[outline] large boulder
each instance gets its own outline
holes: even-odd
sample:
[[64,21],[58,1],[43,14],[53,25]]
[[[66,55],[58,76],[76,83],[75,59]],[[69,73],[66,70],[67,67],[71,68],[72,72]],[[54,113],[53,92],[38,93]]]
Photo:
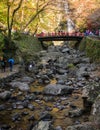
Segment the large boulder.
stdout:
[[14,88],[19,88],[19,90],[24,91],[29,91],[30,89],[29,85],[26,83],[21,82],[17,81],[13,81],[9,83],[10,86]]
[[96,82],[92,83],[91,81],[91,83],[87,85],[84,87],[83,88],[82,95],[84,108],[87,109],[87,108],[91,108],[97,97],[100,92],[100,87],[99,82]]
[[21,82],[28,83],[29,84],[34,82],[35,81],[34,78],[33,78],[26,76],[24,78],[23,76],[20,80]]
[[36,125],[35,126],[32,130],[50,130],[50,127],[51,121],[41,121]]
[[44,94],[55,95],[61,95],[66,94],[64,95],[68,94],[72,94],[73,90],[74,90],[73,87],[65,86],[67,85],[55,84],[50,84],[46,86],[43,91]]
[[16,81],[25,83],[30,84],[34,82],[36,80],[33,78],[28,76],[24,76],[22,77],[12,81]]
[[92,125],[87,123],[88,124],[84,123],[86,124],[82,124],[70,126],[67,127],[66,130],[94,130],[94,129]]

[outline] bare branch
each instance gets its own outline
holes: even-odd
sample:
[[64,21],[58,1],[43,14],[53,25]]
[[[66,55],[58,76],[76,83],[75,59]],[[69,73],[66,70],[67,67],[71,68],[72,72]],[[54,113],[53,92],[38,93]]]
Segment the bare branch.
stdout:
[[37,11],[35,15],[33,15],[27,23],[22,30],[22,31],[25,30],[26,27],[38,16],[41,12],[45,10],[48,5],[51,5],[49,4],[53,1],[51,0],[49,2],[43,5],[42,3],[41,6],[42,6],[40,10],[38,10],[40,8],[40,4],[39,6],[37,2],[37,10]]
[[18,7],[15,8],[17,9],[14,9],[12,16],[11,24],[10,27],[12,28],[14,17],[16,12],[18,11],[22,4],[23,0],[20,0]]
[[[7,17],[8,31],[8,37],[10,42],[11,40],[11,33],[14,19],[15,13],[18,11],[22,4],[23,0],[20,0],[19,4],[18,5],[14,10],[12,14],[11,21],[10,18],[10,11],[11,5],[9,1],[10,0],[7,0],[7,6],[8,8],[7,13]],[[15,1],[16,0],[13,0],[12,3]]]

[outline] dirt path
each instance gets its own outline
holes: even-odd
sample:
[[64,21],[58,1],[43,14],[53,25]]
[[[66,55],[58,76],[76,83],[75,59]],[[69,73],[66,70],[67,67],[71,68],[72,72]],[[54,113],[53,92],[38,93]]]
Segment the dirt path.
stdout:
[[1,72],[1,69],[0,72],[0,78],[4,78],[15,73],[19,71],[19,65],[15,65],[13,66],[13,70],[14,71],[10,72],[9,67],[7,67],[5,72]]

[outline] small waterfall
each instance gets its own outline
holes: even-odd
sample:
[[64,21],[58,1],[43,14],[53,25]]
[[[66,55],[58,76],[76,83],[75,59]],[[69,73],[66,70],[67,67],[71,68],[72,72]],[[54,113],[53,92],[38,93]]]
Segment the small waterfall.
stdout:
[[[61,12],[63,11],[66,17],[67,25],[66,23],[67,28],[67,32],[70,33],[75,31],[75,26],[74,21],[73,23],[70,13],[71,15],[71,13],[68,1],[66,0],[57,0],[58,4],[57,3],[58,8],[62,11]],[[61,22],[62,18],[62,12],[61,14],[59,13],[57,17],[58,17],[58,23],[59,23]],[[58,25],[59,25],[59,24],[58,24]]]
[[75,29],[75,25],[71,19],[69,17],[67,20],[67,29],[68,33],[70,33],[74,31]]
[[70,10],[69,5],[67,1],[64,1],[64,10],[67,17],[67,32],[70,33],[74,31],[75,31],[75,25],[71,18],[70,17]]

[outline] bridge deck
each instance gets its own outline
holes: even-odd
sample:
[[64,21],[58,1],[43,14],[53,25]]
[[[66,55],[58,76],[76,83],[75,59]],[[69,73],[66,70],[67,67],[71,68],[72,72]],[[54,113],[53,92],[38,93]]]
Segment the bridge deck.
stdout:
[[43,41],[81,41],[83,37],[84,36],[42,36],[44,37],[39,36],[38,39],[38,40],[42,42]]

